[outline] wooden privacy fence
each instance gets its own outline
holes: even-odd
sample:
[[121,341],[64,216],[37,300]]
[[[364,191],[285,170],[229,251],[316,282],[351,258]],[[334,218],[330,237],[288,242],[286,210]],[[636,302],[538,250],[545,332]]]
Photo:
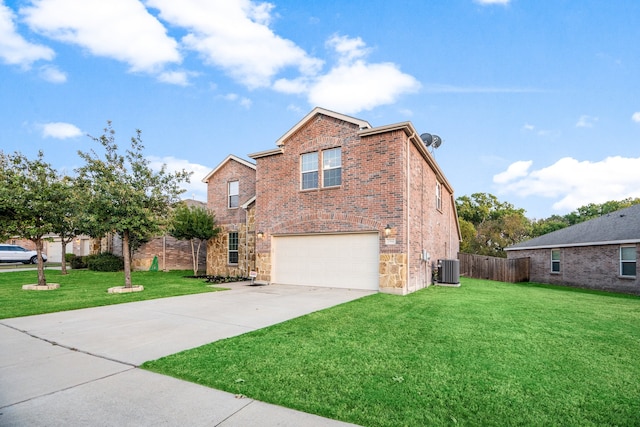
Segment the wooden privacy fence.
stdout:
[[460,275],[468,277],[493,280],[497,281],[514,283],[529,281],[530,260],[528,257],[522,258],[510,259],[463,253],[459,253],[458,258],[460,262]]

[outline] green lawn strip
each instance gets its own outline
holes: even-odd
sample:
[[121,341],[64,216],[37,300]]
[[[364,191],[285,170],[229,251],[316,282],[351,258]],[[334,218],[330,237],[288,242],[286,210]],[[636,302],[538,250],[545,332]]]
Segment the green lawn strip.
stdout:
[[240,336],[221,341],[144,364],[144,368],[215,388],[303,411],[367,426],[478,425],[487,426],[523,425],[567,425],[571,426],[640,425],[640,298],[534,285],[516,285],[463,278],[461,288],[434,287],[403,297],[378,294]]
[[113,273],[84,270],[70,270],[68,275],[61,275],[59,270],[47,270],[46,275],[47,283],[60,283],[60,289],[45,291],[32,291],[22,290],[23,285],[37,283],[37,271],[6,272],[0,273],[0,319],[115,304],[214,291],[223,289],[210,287],[201,279],[185,278],[193,273],[189,271],[154,272],[132,272],[132,281],[134,285],[144,285],[144,291],[131,293],[111,294],[107,292],[109,287],[124,286],[124,276],[122,272]]

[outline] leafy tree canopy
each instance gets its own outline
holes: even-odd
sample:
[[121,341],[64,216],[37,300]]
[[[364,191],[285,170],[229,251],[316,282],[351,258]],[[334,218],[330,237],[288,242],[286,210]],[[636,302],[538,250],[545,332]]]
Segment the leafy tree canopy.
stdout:
[[85,165],[77,169],[79,183],[86,198],[86,220],[87,230],[91,236],[98,237],[110,232],[121,234],[123,241],[123,253],[125,261],[125,286],[131,287],[129,247],[134,236],[142,237],[159,233],[168,215],[170,206],[178,200],[178,196],[184,191],[180,186],[182,182],[188,182],[191,173],[184,171],[168,173],[164,164],[160,171],[155,171],[149,166],[149,162],[143,155],[143,147],[140,130],[131,138],[130,147],[123,154],[119,151],[115,139],[115,133],[109,121],[102,136],[91,138],[103,147],[104,153],[101,157],[93,150],[86,152],[79,151],[80,157],[85,161]]
[[216,225],[215,214],[203,207],[197,206],[188,206],[184,203],[178,203],[173,212],[171,222],[168,229],[170,235],[180,240],[190,240],[191,244],[194,275],[197,275],[200,248],[202,243],[216,236],[221,231]]

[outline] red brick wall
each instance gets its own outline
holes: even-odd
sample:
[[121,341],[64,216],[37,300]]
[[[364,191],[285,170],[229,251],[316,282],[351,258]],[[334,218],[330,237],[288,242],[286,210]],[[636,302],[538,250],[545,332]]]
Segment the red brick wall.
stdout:
[[[287,140],[283,153],[257,159],[256,202],[256,230],[264,231],[265,235],[287,233],[336,232],[373,230],[381,232],[381,252],[400,252],[404,237],[401,225],[406,202],[403,198],[403,157],[395,154],[402,150],[404,135],[401,131],[359,139],[357,133],[359,129],[356,125],[322,115],[318,115]],[[340,187],[300,190],[300,154],[319,150],[342,147],[342,183]],[[391,248],[384,245],[383,230],[386,224],[394,226],[398,244]],[[257,253],[265,253],[270,251],[270,238],[258,241]]]
[[241,207],[230,209],[228,207],[228,183],[232,181],[239,181],[239,204],[241,205],[256,195],[256,170],[231,159],[222,166],[208,181],[207,193],[207,208],[215,212],[218,225],[246,223],[245,212]]
[[[606,245],[602,246],[588,246],[582,247],[560,248],[560,273],[551,273],[551,249],[538,249],[507,251],[508,258],[530,257],[530,282],[564,285],[584,288],[622,292],[640,295],[640,275],[635,278],[620,278],[619,273],[619,251],[620,245]],[[640,263],[637,268],[640,274]],[[640,259],[639,253],[636,259]]]
[[[411,236],[408,257],[408,268],[409,274],[408,285],[411,291],[422,288],[432,283],[431,277],[433,265],[440,259],[456,259],[459,248],[459,243],[457,229],[457,219],[452,199],[452,194],[438,178],[433,170],[425,161],[422,155],[414,145],[410,143],[410,154],[411,158],[410,171],[410,191],[409,195],[410,211],[408,226],[408,232]],[[441,208],[437,210],[436,197],[436,186],[439,181],[441,185]],[[421,259],[421,250],[426,250],[431,258],[428,262]]]

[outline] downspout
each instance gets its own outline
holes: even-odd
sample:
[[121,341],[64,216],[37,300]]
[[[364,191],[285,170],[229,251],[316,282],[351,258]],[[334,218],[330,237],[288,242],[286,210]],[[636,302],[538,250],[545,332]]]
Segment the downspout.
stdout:
[[245,273],[245,277],[249,277],[249,272],[250,270],[248,253],[249,249],[249,235],[248,212],[248,207],[243,207],[243,208],[245,212],[245,266],[246,270]]

